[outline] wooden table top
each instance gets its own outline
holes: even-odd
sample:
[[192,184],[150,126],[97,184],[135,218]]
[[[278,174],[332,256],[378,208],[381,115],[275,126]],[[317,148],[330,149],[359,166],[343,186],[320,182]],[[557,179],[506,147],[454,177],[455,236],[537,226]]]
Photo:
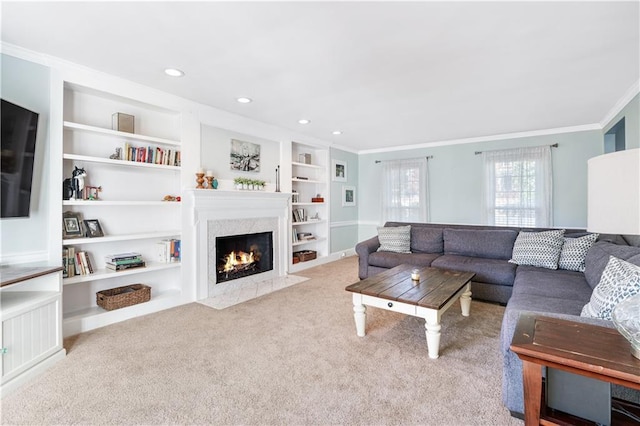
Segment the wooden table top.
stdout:
[[416,282],[411,279],[411,272],[417,266],[403,264],[350,285],[344,289],[348,291],[423,307],[431,309],[440,309],[476,275],[470,272],[460,272],[428,267],[417,267],[420,272],[420,280]]
[[9,265],[0,267],[0,287],[2,287],[17,283],[40,276],[60,271],[63,269],[62,266],[7,266]]
[[608,377],[626,382],[626,385],[640,390],[640,361],[631,354],[630,343],[615,329],[542,316],[528,315],[521,315],[511,345],[511,350],[520,356],[528,357],[532,362],[539,360],[545,365],[553,364],[574,368],[585,372],[592,376]]

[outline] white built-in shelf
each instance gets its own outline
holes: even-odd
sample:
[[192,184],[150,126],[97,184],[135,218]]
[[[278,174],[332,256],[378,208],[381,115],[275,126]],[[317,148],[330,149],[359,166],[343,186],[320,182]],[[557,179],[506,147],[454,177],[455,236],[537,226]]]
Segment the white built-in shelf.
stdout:
[[292,245],[293,247],[307,244],[321,242],[326,240],[326,238],[314,238],[316,239],[307,240],[303,240],[296,242],[292,243]]
[[97,243],[101,243],[119,241],[124,241],[144,239],[163,238],[172,237],[181,235],[181,230],[170,230],[168,231],[163,231],[133,234],[115,235],[101,237],[87,238],[83,238],[63,239],[63,245],[73,245]]
[[159,201],[145,201],[135,200],[127,201],[105,200],[63,200],[63,206],[179,206],[181,202]]
[[77,311],[64,314],[63,319],[66,328],[74,328],[72,323],[77,322],[90,321],[98,326],[105,325],[121,321],[125,319],[154,312],[163,309],[180,304],[181,291],[178,289],[170,289],[158,292],[152,288],[150,301],[110,311],[105,310],[98,306],[88,308]]
[[323,167],[318,165],[302,163],[298,162],[292,162],[292,165],[295,166],[305,167],[309,168],[318,169],[322,169]]
[[292,222],[292,225],[297,225],[314,224],[323,223],[327,221],[323,219],[320,220],[312,220],[300,222]]
[[73,154],[63,154],[63,159],[70,160],[82,161],[98,163],[110,164],[122,166],[140,167],[179,171],[182,168],[179,166],[175,166],[156,164],[141,162],[118,160],[113,159],[89,156]]
[[146,262],[146,267],[133,268],[120,271],[113,271],[105,268],[96,270],[93,274],[83,275],[78,275],[68,278],[63,278],[63,285],[70,285],[85,282],[109,279],[125,276],[151,272],[168,269],[176,268],[180,267],[180,262],[167,263],[153,262]]
[[300,182],[311,183],[315,184],[326,183],[321,181],[308,179],[299,179],[294,177],[293,179],[292,177],[292,182]]
[[162,138],[124,132],[97,127],[68,121],[64,121],[64,128],[69,130],[89,132],[92,133],[124,138],[127,139],[161,144],[166,145],[174,145],[178,146],[182,143],[179,141],[171,140]]
[[326,203],[322,202],[295,202],[297,203],[292,203],[293,206],[306,206],[319,205],[323,205]]

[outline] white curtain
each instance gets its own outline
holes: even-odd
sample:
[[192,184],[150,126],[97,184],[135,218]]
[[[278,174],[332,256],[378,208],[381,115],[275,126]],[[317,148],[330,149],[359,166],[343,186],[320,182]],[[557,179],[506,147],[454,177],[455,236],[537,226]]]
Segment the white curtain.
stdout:
[[483,222],[490,225],[507,226],[540,227],[552,227],[552,163],[550,146],[535,147],[483,152],[484,176],[482,207]]
[[390,221],[415,222],[429,222],[428,208],[429,204],[428,197],[428,162],[426,158],[384,161],[382,177],[382,216],[383,222]]

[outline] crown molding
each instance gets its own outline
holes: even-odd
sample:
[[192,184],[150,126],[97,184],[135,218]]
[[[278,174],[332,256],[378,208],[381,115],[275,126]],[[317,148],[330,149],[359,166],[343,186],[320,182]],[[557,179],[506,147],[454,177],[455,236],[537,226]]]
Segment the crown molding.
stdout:
[[423,143],[385,148],[366,150],[362,150],[357,153],[362,154],[366,154],[392,152],[425,148],[431,148],[443,146],[448,146],[492,141],[510,139],[515,139],[529,137],[551,135],[566,133],[570,133],[597,130],[601,130],[602,126],[598,123],[584,125],[540,130],[502,134],[470,138],[456,139],[452,140],[428,142]]
[[600,122],[600,125],[603,130],[624,108],[640,91],[640,80],[637,80],[628,90],[618,101],[613,107],[605,116]]

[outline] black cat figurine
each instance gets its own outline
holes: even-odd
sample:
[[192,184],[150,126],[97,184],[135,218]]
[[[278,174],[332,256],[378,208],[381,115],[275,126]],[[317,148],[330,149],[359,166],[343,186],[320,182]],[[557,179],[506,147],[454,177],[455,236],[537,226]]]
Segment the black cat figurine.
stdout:
[[84,179],[87,175],[84,168],[78,168],[77,165],[72,173],[72,178],[68,178],[63,181],[63,200],[69,200],[82,199],[82,191],[84,188]]

